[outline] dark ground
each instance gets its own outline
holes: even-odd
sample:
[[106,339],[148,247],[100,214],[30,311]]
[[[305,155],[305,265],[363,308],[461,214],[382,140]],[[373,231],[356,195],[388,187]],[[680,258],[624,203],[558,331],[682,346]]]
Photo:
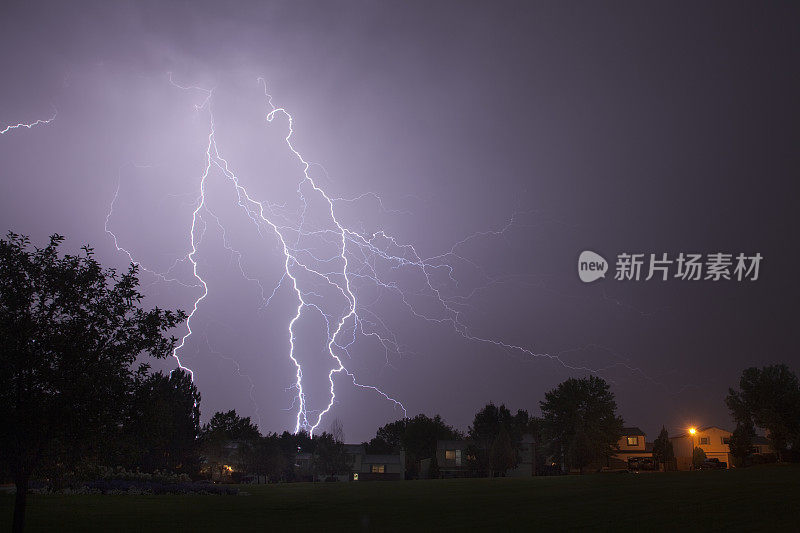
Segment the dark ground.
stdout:
[[[737,470],[638,474],[604,474],[523,479],[483,479],[356,483],[253,485],[241,486],[242,496],[158,496],[34,495],[29,499],[28,531],[272,531],[278,528],[293,530],[507,530],[556,529],[698,531],[800,531],[800,465],[770,465]],[[5,494],[0,497],[0,529],[10,529],[14,495]]]

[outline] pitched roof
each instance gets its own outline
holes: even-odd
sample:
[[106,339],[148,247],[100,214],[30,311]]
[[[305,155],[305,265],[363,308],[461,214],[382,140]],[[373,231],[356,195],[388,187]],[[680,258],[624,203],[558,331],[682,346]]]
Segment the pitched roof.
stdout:
[[626,427],[622,428],[622,436],[637,435],[646,435],[646,433],[639,428],[637,427]]
[[401,464],[401,456],[398,454],[377,454],[373,455],[371,454],[363,456],[362,463],[367,464],[376,464],[374,463],[382,464]]
[[[708,426],[703,426],[696,429],[697,433],[701,433],[708,430],[713,428],[721,430],[730,433],[729,431],[719,426],[710,425]],[[691,435],[687,432],[686,432],[670,437],[670,439],[677,438],[681,438],[686,437]]]

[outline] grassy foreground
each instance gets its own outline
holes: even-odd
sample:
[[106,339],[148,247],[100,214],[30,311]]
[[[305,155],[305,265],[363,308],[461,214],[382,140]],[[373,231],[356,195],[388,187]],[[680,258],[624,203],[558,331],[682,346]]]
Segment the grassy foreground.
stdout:
[[[677,530],[800,531],[800,465],[774,465],[727,471],[681,472],[662,474],[609,474],[521,479],[482,479],[391,482],[252,485],[240,487],[248,496],[173,496],[33,495],[29,497],[27,531],[214,531],[270,531],[280,527],[292,530],[458,530],[473,529],[492,530],[569,529],[616,530],[626,526],[635,530]],[[14,495],[0,495],[0,529],[10,530]]]

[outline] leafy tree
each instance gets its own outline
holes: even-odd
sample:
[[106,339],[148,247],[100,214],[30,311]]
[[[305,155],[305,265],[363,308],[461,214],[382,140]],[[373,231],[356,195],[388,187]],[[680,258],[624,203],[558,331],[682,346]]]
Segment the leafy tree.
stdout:
[[438,440],[458,440],[464,437],[459,431],[448,425],[437,415],[431,418],[421,413],[415,417],[402,419],[385,425],[378,430],[376,436],[370,443],[370,448],[382,446],[391,449],[402,448],[406,455],[406,478],[416,478],[419,474],[419,462],[423,459],[430,458],[435,455]]
[[285,431],[281,435],[271,433],[255,441],[252,448],[252,458],[249,465],[252,473],[267,476],[270,481],[291,481],[295,479],[296,475],[294,467],[297,453],[302,452],[314,453],[315,443],[304,431],[295,434]]
[[544,434],[545,428],[543,419],[536,417],[530,417],[528,422],[527,433],[531,434],[533,438],[532,449],[533,456],[532,461],[534,469],[533,476],[544,472],[546,462],[546,443]]
[[[475,446],[474,450],[479,468],[492,475],[496,472],[502,475],[509,469],[515,467],[518,462],[518,455],[523,434],[530,429],[529,425],[530,417],[526,411],[520,409],[514,416],[505,405],[496,406],[490,402],[476,414],[468,433]],[[498,449],[503,449],[503,454],[507,454],[510,460],[497,461],[493,451],[495,442],[500,436],[502,432],[506,433],[511,450],[507,450],[505,442],[501,443]]]
[[335,442],[344,443],[345,437],[343,425],[340,419],[336,418],[331,422],[329,433]]
[[509,434],[504,424],[501,424],[498,435],[494,440],[489,451],[489,467],[493,476],[496,473],[502,476],[510,469],[515,467],[518,461],[517,452]]
[[388,451],[399,449],[403,446],[404,441],[409,419],[405,418],[397,421],[386,424],[377,430],[376,437],[370,441],[370,446],[379,446]]
[[756,435],[755,429],[751,422],[746,421],[738,422],[736,428],[732,434],[730,440],[729,447],[731,454],[734,458],[737,466],[742,466],[747,456],[751,454],[753,447],[753,440]]
[[657,464],[662,464],[665,466],[665,470],[668,470],[675,460],[673,445],[669,438],[666,428],[662,426],[662,428],[657,439],[653,442],[653,458]]
[[428,472],[428,478],[435,479],[439,478],[440,474],[440,469],[438,464],[438,460],[436,454],[431,457],[431,461]]
[[765,429],[774,448],[781,459],[788,448],[797,449],[800,445],[800,384],[796,375],[784,364],[765,366],[761,369],[753,367],[743,370],[739,385],[740,390],[729,389],[726,403],[738,423],[749,424]]
[[139,381],[132,395],[129,418],[124,427],[122,441],[130,446],[129,467],[140,467],[147,472],[158,470],[169,470],[179,473],[195,474],[198,464],[198,439],[200,431],[199,411],[200,395],[189,374],[179,369],[165,375],[161,372],[150,375]]
[[212,473],[216,470],[222,476],[227,466],[239,472],[246,471],[254,461],[254,453],[256,445],[261,436],[257,426],[252,423],[249,417],[239,417],[234,409],[226,412],[218,412],[213,415],[209,422],[202,427],[201,434],[201,444],[203,453]]
[[705,461],[706,461],[707,457],[703,449],[699,447],[695,447],[693,451],[692,460],[693,467],[696,469],[700,468]]
[[582,473],[584,468],[593,462],[605,460],[617,451],[617,444],[622,432],[623,420],[616,415],[616,403],[607,383],[600,377],[590,376],[582,379],[570,378],[545,394],[545,400],[540,403],[546,431],[551,440],[550,453],[561,460],[569,468],[578,468]]
[[333,434],[323,432],[321,435],[314,437],[315,444],[314,461],[315,470],[329,476],[340,474],[347,472],[351,466],[345,453],[344,444],[335,438]]
[[146,364],[134,369],[136,358],[143,354],[162,359],[171,354],[177,340],[164,334],[187,318],[183,312],[141,309],[142,296],[138,290],[137,266],[133,265],[122,276],[113,269],[104,269],[94,257],[92,249],[84,246],[78,255],[60,255],[59,247],[65,238],[54,234],[45,248],[31,248],[28,237],[9,233],[6,240],[0,240],[0,381],[0,447],[4,469],[10,472],[17,488],[13,523],[13,531],[23,531],[28,482],[33,475],[55,465],[66,467],[103,452],[98,447],[104,433],[118,427],[123,417],[126,397],[134,387],[134,377],[146,374]]

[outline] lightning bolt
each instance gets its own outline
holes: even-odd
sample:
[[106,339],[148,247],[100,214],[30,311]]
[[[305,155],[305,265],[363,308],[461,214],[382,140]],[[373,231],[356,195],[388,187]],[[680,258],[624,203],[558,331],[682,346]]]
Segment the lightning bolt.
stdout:
[[53,115],[47,119],[39,119],[31,123],[18,123],[14,125],[7,125],[4,129],[0,130],[0,134],[5,134],[11,131],[21,128],[31,129],[36,126],[41,125],[45,125],[50,123],[55,120],[58,111],[54,109]]
[[[411,315],[426,322],[447,325],[462,338],[534,358],[547,358],[570,370],[597,373],[607,370],[571,365],[557,354],[538,353],[528,347],[473,333],[461,317],[471,295],[501,280],[487,276],[481,267],[459,252],[460,247],[479,237],[503,237],[510,228],[520,225],[517,212],[499,229],[471,234],[440,254],[424,258],[413,244],[404,242],[382,230],[372,233],[351,228],[341,220],[337,206],[368,200],[376,201],[383,212],[400,213],[387,209],[378,193],[368,192],[353,198],[332,197],[311,175],[312,164],[293,145],[294,118],[285,108],[275,106],[264,78],[256,79],[265,99],[265,123],[272,124],[278,116],[286,119],[287,128],[284,143],[301,168],[295,191],[302,208],[297,212],[288,212],[286,206],[256,199],[250,194],[231,164],[222,154],[218,144],[213,107],[214,89],[178,84],[169,73],[169,83],[178,90],[200,92],[205,98],[194,108],[208,119],[203,171],[198,178],[198,191],[191,218],[188,250],[165,272],[144,269],[161,281],[183,283],[171,273],[178,263],[188,261],[192,266],[193,282],[184,286],[201,289],[187,318],[186,331],[172,353],[179,367],[193,376],[192,370],[183,365],[179,356],[193,333],[193,320],[201,303],[209,295],[209,287],[199,271],[197,261],[198,249],[210,221],[222,231],[223,246],[237,258],[237,265],[244,279],[257,285],[261,291],[262,307],[266,307],[280,288],[288,284],[297,303],[287,325],[288,357],[295,369],[294,380],[288,390],[293,390],[292,408],[296,410],[294,432],[307,431],[311,436],[336,402],[335,377],[342,373],[357,388],[371,391],[407,414],[402,402],[375,386],[363,383],[345,366],[351,349],[359,337],[374,339],[384,349],[388,367],[390,353],[401,353],[400,343],[390,329],[370,307],[379,301],[363,302],[357,296],[357,283],[368,283],[382,291],[396,295]],[[282,273],[271,290],[245,271],[241,252],[232,247],[220,218],[208,207],[206,195],[208,178],[215,169],[230,183],[236,194],[237,204],[261,236],[276,243],[282,259]],[[298,356],[296,326],[302,317],[314,314],[321,316],[325,323],[325,352],[332,365],[327,375],[329,399],[322,409],[311,410],[304,387],[303,365]],[[486,283],[463,296],[447,296],[438,278],[443,275],[448,283],[458,286],[455,263],[468,264],[481,273]],[[436,311],[419,309],[392,274],[409,271],[421,277],[422,286],[414,296],[423,296],[435,304]],[[116,248],[136,264],[140,264],[131,252],[122,246],[109,225],[119,196],[119,184],[106,217],[105,230],[113,238]],[[314,222],[307,216],[312,204],[321,203],[323,212],[315,213]],[[323,296],[320,286],[333,291],[337,299]],[[642,371],[624,363],[615,363],[634,372]],[[327,255],[318,256],[317,249],[330,249]],[[306,241],[316,242],[317,248],[312,248]],[[319,216],[325,219],[324,225],[318,222]],[[253,382],[249,391],[253,400]]]

